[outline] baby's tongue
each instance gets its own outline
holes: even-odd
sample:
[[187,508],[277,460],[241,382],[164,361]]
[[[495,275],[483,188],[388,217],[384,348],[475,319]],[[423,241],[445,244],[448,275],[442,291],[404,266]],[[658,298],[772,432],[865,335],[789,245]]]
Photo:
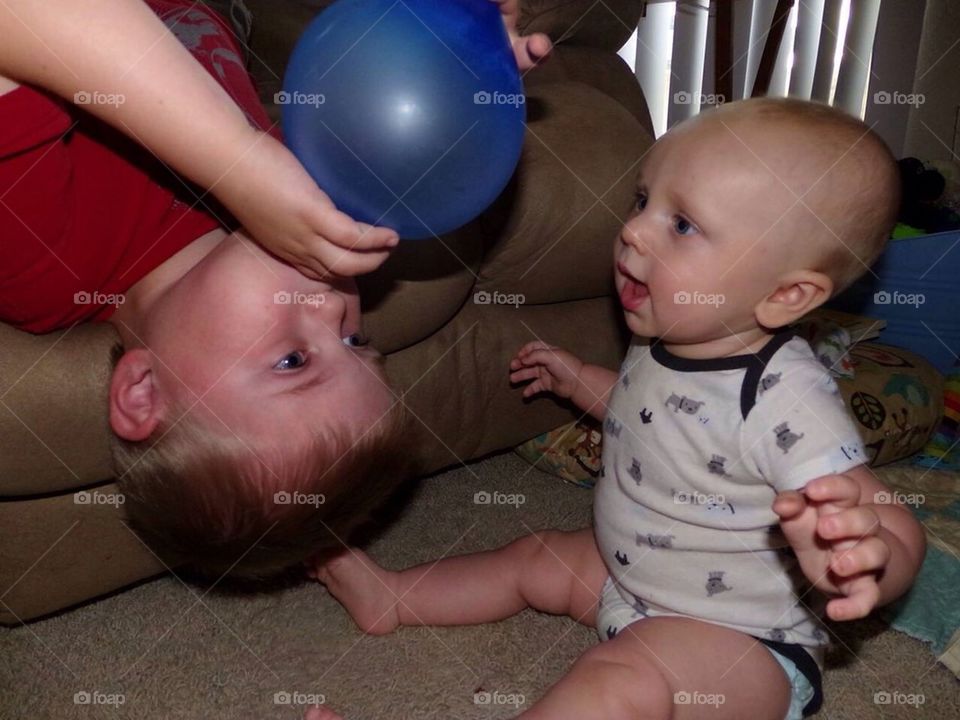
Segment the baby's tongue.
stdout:
[[649,296],[647,285],[628,278],[620,294],[621,303],[624,308],[629,311],[635,310],[643,304]]

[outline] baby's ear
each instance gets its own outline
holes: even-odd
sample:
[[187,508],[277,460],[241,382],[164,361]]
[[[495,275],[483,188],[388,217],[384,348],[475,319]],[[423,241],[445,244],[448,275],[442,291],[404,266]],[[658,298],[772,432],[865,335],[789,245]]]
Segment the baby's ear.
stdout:
[[112,429],[119,437],[131,441],[140,441],[149,438],[162,418],[164,407],[155,383],[156,376],[153,370],[153,357],[147,349],[137,348],[125,352],[116,365],[111,378],[109,396],[109,416]]
[[773,329],[787,326],[824,303],[830,298],[834,287],[832,279],[824,273],[807,270],[800,270],[788,274],[779,279],[776,290],[759,302],[755,308],[755,316],[760,326]]

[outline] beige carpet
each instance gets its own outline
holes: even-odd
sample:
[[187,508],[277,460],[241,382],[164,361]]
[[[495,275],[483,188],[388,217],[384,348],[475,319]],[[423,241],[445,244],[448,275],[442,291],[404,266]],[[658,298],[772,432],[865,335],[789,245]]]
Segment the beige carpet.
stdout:
[[[298,718],[300,707],[275,703],[275,693],[299,693],[295,700],[321,695],[350,720],[401,718],[486,719],[513,717],[512,705],[476,705],[474,691],[500,692],[499,699],[532,702],[595,640],[593,632],[568,620],[527,611],[509,620],[490,626],[453,628],[405,628],[390,637],[372,638],[359,634],[339,606],[318,585],[306,584],[258,596],[206,595],[167,577],[47,620],[13,630],[0,629],[0,718],[258,718]],[[448,554],[493,547],[537,527],[578,528],[589,522],[590,494],[532,469],[513,455],[503,455],[423,481],[399,518],[372,546],[372,554],[389,567],[400,567]],[[876,621],[838,627],[839,641],[828,662],[824,718],[960,718],[960,685],[919,642],[885,629]],[[520,507],[474,505],[474,492],[524,493],[526,502]],[[882,691],[924,695],[922,707],[874,704],[874,693]],[[98,693],[96,700],[124,699],[123,705],[74,704],[76,693]]]

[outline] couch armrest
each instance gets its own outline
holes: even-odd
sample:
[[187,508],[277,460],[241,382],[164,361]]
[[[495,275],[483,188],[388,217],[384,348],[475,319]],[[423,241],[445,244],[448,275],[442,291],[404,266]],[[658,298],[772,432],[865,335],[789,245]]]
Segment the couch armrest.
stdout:
[[518,25],[522,34],[541,32],[549,35],[554,42],[591,46],[616,52],[622,47],[636,28],[644,8],[645,0],[605,0],[601,2],[594,0],[522,0]]

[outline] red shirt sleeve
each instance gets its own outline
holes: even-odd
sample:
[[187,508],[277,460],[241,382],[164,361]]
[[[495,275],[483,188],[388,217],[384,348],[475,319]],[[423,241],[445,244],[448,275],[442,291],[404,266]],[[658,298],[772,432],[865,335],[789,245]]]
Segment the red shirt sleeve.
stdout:
[[[89,114],[38,89],[24,86],[0,97],[0,320],[34,333],[46,332],[86,320],[106,320],[129,288],[192,241],[229,219],[213,200],[172,173],[149,152]],[[186,0],[150,0],[151,7],[244,111],[252,125],[277,134],[259,100],[231,31],[213,11]]]

